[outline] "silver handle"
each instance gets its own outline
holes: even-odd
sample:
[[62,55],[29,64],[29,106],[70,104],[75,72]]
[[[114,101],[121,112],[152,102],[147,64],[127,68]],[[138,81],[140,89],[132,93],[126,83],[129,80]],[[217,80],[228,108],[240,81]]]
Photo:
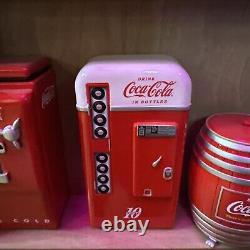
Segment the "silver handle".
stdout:
[[153,168],[157,167],[157,166],[161,160],[162,158],[162,157],[161,155],[158,159],[153,162],[152,163],[152,167],[155,167]]
[[12,142],[14,146],[18,149],[22,148],[21,147],[19,140],[20,136],[20,118],[17,118],[13,123],[13,125],[7,125],[4,129],[0,130],[0,135],[1,135],[8,141]]

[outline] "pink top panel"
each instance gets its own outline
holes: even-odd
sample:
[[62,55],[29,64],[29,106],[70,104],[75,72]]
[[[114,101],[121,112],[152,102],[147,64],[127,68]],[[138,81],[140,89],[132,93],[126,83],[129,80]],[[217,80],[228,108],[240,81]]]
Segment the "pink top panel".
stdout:
[[76,78],[75,87],[77,103],[77,108],[81,110],[88,110],[88,107],[85,84],[90,83],[108,83],[110,90],[110,100],[111,110],[120,109],[150,109],[148,108],[188,109],[191,104],[191,80],[189,76],[182,66],[174,59],[166,56],[158,55],[142,55],[138,56],[134,55],[128,56],[105,56],[97,57],[88,62],[81,70]]

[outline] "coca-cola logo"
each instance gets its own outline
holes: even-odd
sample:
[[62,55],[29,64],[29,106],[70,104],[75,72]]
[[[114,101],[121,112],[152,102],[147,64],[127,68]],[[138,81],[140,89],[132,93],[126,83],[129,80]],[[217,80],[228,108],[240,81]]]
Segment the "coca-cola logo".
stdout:
[[139,84],[134,81],[132,82],[130,82],[125,88],[123,92],[123,94],[126,98],[137,97],[168,97],[173,96],[173,89],[174,91],[173,85],[177,82],[173,81],[158,81],[152,84],[145,85]]
[[250,207],[249,205],[245,205],[243,201],[235,201],[228,205],[226,209],[228,213],[236,215],[250,216]]
[[235,190],[225,187],[222,186],[221,189],[218,199],[217,205],[216,207],[215,216],[217,219],[225,221],[230,223],[235,224],[242,226],[250,226],[250,193],[245,193],[241,191],[237,190]]
[[49,86],[44,90],[44,91],[42,95],[42,108],[45,109],[47,105],[50,105],[48,104],[52,101],[55,96],[55,86],[53,85]]

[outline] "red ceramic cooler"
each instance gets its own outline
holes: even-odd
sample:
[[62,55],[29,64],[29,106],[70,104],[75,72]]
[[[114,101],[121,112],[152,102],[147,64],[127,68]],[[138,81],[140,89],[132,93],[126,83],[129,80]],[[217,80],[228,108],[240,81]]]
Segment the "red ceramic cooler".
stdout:
[[98,57],[90,61],[82,68],[77,77],[75,86],[76,90],[77,107],[79,115],[80,129],[84,167],[86,178],[89,209],[91,226],[100,227],[102,221],[107,219],[113,221],[115,216],[124,221],[132,219],[145,221],[150,220],[149,227],[154,228],[169,228],[174,225],[182,168],[182,162],[186,130],[191,98],[191,81],[189,76],[183,68],[174,59],[164,56],[112,56],[108,57]]
[[55,94],[55,75],[51,67],[49,60],[45,58],[27,58],[29,59],[3,60],[0,63],[0,228],[55,228],[58,226],[67,195],[67,184],[63,159],[59,117]]

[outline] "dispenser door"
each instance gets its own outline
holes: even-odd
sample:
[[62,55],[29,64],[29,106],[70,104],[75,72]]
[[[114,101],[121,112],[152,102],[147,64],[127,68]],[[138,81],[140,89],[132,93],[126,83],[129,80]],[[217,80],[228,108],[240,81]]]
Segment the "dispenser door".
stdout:
[[41,165],[42,161],[38,138],[39,136],[35,122],[34,115],[34,111],[32,103],[32,90],[24,89],[7,89],[0,92],[0,153],[0,197],[1,201],[0,206],[0,228],[11,227],[36,227],[46,225],[44,219],[50,218],[48,212],[49,204],[45,204],[45,193],[47,189],[45,178],[44,170]]
[[170,197],[172,193],[173,182],[175,174],[176,151],[178,132],[178,127],[176,123],[172,122],[157,122],[153,123],[143,122],[141,123],[135,123],[133,127],[133,192],[134,196],[149,197]]
[[[36,170],[35,165],[39,165],[39,158],[33,163],[34,156],[33,152],[38,152],[37,144],[28,145],[27,141],[35,142],[34,135],[36,128],[33,119],[34,113],[32,110],[32,94],[31,90],[23,89],[8,89],[4,90],[1,90],[0,97],[0,143],[1,147],[0,158],[0,195],[9,191],[14,191],[19,193],[23,191],[38,189],[38,183],[36,179]],[[1,174],[8,177],[5,181],[1,181]]]

